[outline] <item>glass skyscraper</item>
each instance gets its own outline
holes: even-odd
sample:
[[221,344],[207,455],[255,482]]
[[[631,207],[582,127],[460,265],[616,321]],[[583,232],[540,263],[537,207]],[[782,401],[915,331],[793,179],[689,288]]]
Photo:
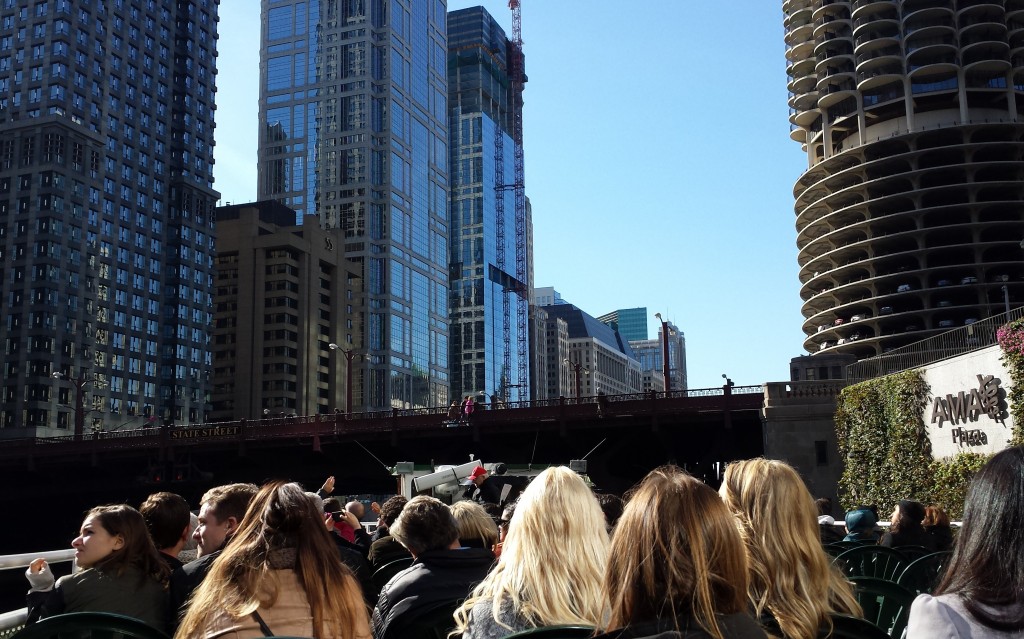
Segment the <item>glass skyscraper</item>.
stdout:
[[620,332],[623,338],[629,341],[644,340],[648,338],[647,321],[648,312],[646,306],[627,309],[619,309],[597,317],[598,321],[608,324]]
[[[516,319],[519,306],[528,307],[528,300],[510,291],[529,291],[530,283],[516,280],[516,237],[514,183],[514,143],[511,135],[513,98],[521,101],[521,95],[512,97],[507,73],[508,57],[514,50],[500,27],[481,6],[451,12],[448,16],[448,83],[452,178],[450,226],[451,232],[451,375],[453,396],[496,397],[504,401],[529,399],[528,380],[517,380],[519,368],[518,340],[528,338],[520,334]],[[500,176],[496,159],[499,134],[504,162]],[[504,198],[504,216],[497,215],[496,197]]]
[[156,0],[2,0],[0,11],[0,297],[3,301],[0,342],[5,350],[0,395],[0,436],[58,435],[85,428],[135,428],[156,421],[199,422],[205,419],[210,361],[207,332],[211,321],[212,212],[219,195],[212,189],[217,0],[171,2]]
[[336,307],[335,312],[356,313],[358,329],[351,345],[356,351],[355,405],[370,408],[438,406],[448,404],[448,194],[449,188],[446,74],[446,3],[442,0],[357,0],[340,2],[313,0],[263,0],[258,161],[259,198],[279,200],[296,210],[298,224],[306,214],[317,215],[322,227],[342,229],[346,255],[362,278],[363,292],[356,304]]

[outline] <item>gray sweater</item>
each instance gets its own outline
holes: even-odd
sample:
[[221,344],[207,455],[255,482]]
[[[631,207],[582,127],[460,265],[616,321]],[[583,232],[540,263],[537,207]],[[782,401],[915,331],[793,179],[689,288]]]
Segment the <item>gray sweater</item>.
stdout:
[[462,639],[501,639],[507,636],[533,627],[526,619],[518,615],[507,601],[503,603],[499,615],[502,622],[511,628],[506,628],[498,624],[495,620],[492,613],[492,599],[482,599],[475,604],[471,610],[466,631],[462,634]]

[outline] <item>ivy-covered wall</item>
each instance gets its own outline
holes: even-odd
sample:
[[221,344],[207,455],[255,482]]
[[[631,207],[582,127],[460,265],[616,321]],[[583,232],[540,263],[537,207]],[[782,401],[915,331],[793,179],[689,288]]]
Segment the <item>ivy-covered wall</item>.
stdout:
[[1004,325],[997,330],[997,338],[999,345],[1003,352],[1002,361],[1009,372],[1011,379],[1011,386],[1007,398],[1008,407],[1014,421],[1014,426],[1009,445],[1014,446],[1024,444],[1024,318],[1015,320]]

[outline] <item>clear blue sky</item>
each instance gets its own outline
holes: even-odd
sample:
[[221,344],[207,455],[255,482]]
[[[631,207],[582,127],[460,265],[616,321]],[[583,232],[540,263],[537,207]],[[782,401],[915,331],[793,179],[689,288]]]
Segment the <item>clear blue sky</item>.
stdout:
[[[555,287],[563,297],[594,316],[617,308],[648,307],[652,337],[658,311],[685,331],[690,388],[720,386],[725,372],[739,385],[788,380],[788,359],[803,354],[792,189],[807,160],[789,133],[781,2],[774,1],[688,2],[684,0],[523,0],[521,13],[528,80],[525,91],[524,134],[526,191],[533,209],[536,285]],[[259,11],[254,0],[221,0],[215,183],[227,203],[255,200],[259,38]],[[483,4],[511,36],[511,15],[504,0],[448,0],[449,10]]]

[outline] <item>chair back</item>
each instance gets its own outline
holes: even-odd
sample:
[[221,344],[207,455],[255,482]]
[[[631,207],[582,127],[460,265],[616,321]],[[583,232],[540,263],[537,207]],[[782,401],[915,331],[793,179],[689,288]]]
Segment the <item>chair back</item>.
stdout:
[[922,556],[912,561],[897,578],[896,582],[917,594],[925,593],[930,594],[938,584],[952,555],[952,551],[941,551]]
[[555,625],[535,628],[518,632],[511,635],[507,635],[504,639],[582,639],[593,636],[595,628],[587,626],[569,625]]
[[383,588],[393,576],[411,566],[414,560],[411,556],[395,560],[383,565],[374,572],[371,577],[372,599],[375,600]]
[[903,554],[895,549],[873,545],[852,548],[839,554],[833,561],[845,575],[849,577],[862,576],[893,580],[901,573],[908,563]]
[[17,639],[59,639],[63,637],[73,637],[81,639],[169,639],[165,633],[135,618],[111,613],[97,612],[76,612],[47,617],[27,626],[13,636]]
[[448,635],[455,627],[454,612],[462,603],[462,599],[438,602],[426,607],[418,613],[416,617],[402,627],[400,633],[392,636],[399,636],[403,639],[446,639]]
[[828,555],[832,557],[835,557],[847,550],[865,545],[865,542],[851,541],[835,541],[824,545],[823,547]]
[[911,562],[925,555],[935,552],[935,550],[919,545],[907,545],[895,547],[895,550],[899,551],[904,557],[907,562]]
[[884,630],[891,638],[900,639],[907,625],[911,605],[916,596],[913,592],[891,581],[870,577],[852,577],[851,581],[854,585],[855,595],[864,612],[864,619]]
[[830,617],[832,624],[832,629],[824,628],[818,633],[818,639],[891,639],[886,632],[865,619],[833,613]]

